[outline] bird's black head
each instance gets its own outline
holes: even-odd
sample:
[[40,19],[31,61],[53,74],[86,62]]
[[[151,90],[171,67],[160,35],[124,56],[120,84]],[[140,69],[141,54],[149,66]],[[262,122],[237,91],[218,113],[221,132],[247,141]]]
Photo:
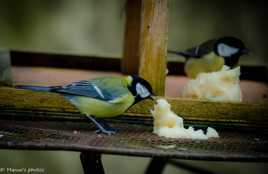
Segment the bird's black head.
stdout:
[[129,85],[128,87],[133,96],[135,96],[135,103],[136,103],[145,99],[150,98],[154,95],[153,92],[151,85],[147,81],[140,77],[135,75],[130,75],[132,76],[128,76]]
[[225,60],[225,64],[231,67],[237,65],[240,57],[241,56],[245,54],[248,54],[249,50],[245,47],[244,43],[239,39],[234,37],[222,37],[218,39],[214,45],[214,50],[217,55],[223,57]]

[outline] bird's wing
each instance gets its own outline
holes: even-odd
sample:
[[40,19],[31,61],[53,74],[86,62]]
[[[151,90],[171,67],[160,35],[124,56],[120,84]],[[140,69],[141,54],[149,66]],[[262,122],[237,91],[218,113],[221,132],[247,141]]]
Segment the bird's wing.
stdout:
[[102,77],[104,78],[99,78],[91,80],[84,80],[76,82],[60,87],[56,87],[51,91],[55,92],[69,95],[73,95],[89,97],[105,101],[111,101],[118,98],[123,96],[129,93],[128,89],[125,84],[122,78],[112,77],[113,78],[109,77],[110,78]]
[[213,47],[214,44],[216,40],[214,39],[210,40],[209,40],[203,43],[192,48],[190,48],[184,51],[178,51],[180,52],[173,51],[169,51],[170,53],[174,53],[182,56],[187,58],[191,57],[192,58],[199,58],[207,54],[211,51],[212,51]]

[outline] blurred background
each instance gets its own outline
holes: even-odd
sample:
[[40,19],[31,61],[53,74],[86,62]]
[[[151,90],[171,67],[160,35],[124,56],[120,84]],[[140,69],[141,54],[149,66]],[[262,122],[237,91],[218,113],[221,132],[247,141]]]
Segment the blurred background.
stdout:
[[[123,49],[123,44],[125,12],[125,0],[79,0],[75,1],[67,0],[25,0],[21,1],[9,0],[1,0],[0,11],[0,47],[23,50],[64,53],[92,55],[98,55],[112,57],[122,57]],[[250,56],[246,56],[241,59],[241,64],[252,65],[264,65],[268,66],[268,52],[267,48],[268,42],[266,34],[268,30],[267,17],[268,17],[267,4],[263,1],[255,1],[245,0],[229,1],[219,0],[215,2],[211,0],[196,1],[192,0],[169,0],[169,29],[168,48],[172,49],[183,50],[197,44],[209,39],[221,36],[230,35],[241,38],[252,51]],[[168,59],[172,59],[171,54]]]
[[[121,58],[123,53],[124,22],[125,20],[125,0],[79,0],[75,1],[69,0],[23,0],[19,1],[11,0],[0,0],[0,48],[6,48],[20,50],[85,55],[95,55]],[[244,65],[259,66],[259,65],[268,67],[268,42],[266,34],[268,30],[268,14],[266,2],[262,1],[239,0],[235,1],[217,0],[219,1],[205,0],[201,1],[187,0],[169,0],[169,28],[168,49],[183,50],[206,40],[216,37],[227,35],[231,35],[241,38],[252,52],[249,56],[242,57],[240,64]],[[78,152],[59,152],[53,151],[45,152],[0,150],[0,167],[11,167],[18,168],[22,167],[45,168],[46,173],[59,173],[65,174],[82,173]],[[190,164],[200,166],[216,173],[268,173],[268,168],[266,163],[231,163],[215,162],[193,161],[184,161]],[[103,159],[106,172],[119,174],[122,173],[143,173],[149,161],[149,158],[140,158],[121,156],[105,155]],[[173,173],[190,173],[168,165],[164,174]],[[168,61],[180,61],[184,60],[168,54]]]

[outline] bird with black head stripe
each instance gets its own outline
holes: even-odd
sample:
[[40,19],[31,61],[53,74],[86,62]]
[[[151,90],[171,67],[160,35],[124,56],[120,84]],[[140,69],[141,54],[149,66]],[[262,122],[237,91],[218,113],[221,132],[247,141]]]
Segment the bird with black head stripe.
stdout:
[[138,76],[132,75],[133,76],[121,77],[102,77],[88,80],[84,80],[61,86],[43,87],[45,86],[17,86],[17,88],[24,89],[39,91],[55,92],[61,94],[75,106],[81,113],[86,115],[98,128],[100,132],[107,134],[112,134],[117,131],[106,124],[96,118],[105,118],[114,117],[122,114],[133,105],[141,101],[149,98],[153,100],[153,93],[151,85],[147,81],[142,78]]
[[186,75],[191,78],[195,78],[199,73],[206,72],[213,72],[218,71],[222,69],[223,65],[228,65],[231,69],[238,65],[239,60],[242,55],[248,54],[249,51],[241,40],[237,38],[228,36],[229,37],[223,37],[216,39],[209,40],[203,43],[192,48],[188,49],[184,51],[178,51],[168,50],[169,54],[170,53],[176,54],[182,56],[187,59],[186,60],[184,68]]

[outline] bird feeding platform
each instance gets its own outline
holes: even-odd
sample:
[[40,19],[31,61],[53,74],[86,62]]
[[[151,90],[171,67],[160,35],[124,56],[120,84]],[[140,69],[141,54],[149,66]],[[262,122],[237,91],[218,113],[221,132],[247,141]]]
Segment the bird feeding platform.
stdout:
[[[209,126],[213,126],[219,131],[220,139],[200,140],[172,139],[162,138],[152,133],[153,128],[152,121],[149,111],[154,106],[150,100],[139,103],[126,112],[124,116],[107,120],[109,124],[120,129],[116,135],[110,136],[96,133],[93,124],[73,106],[61,96],[57,94],[19,90],[9,87],[0,87],[0,148],[5,149],[64,150],[81,152],[81,160],[85,173],[104,173],[101,161],[101,154],[116,154],[136,156],[152,157],[153,159],[147,170],[147,173],[161,173],[164,164],[175,158],[182,159],[226,161],[244,161],[267,162],[268,158],[268,102],[247,102],[235,103],[188,100],[177,98],[168,99],[172,106],[172,110],[185,119],[186,124],[201,128]],[[111,73],[139,74],[150,82],[157,96],[164,96],[166,75],[166,66],[172,72],[179,73],[183,71],[183,64],[166,63],[168,12],[167,0],[128,0],[126,6],[126,22],[124,52],[123,59],[87,56],[77,56],[57,54],[10,51],[4,56],[9,55],[13,68],[17,68],[16,73],[23,70],[17,67],[29,68],[38,66],[49,67],[74,68],[104,71]],[[252,71],[248,68],[242,68],[242,78],[254,79],[264,77],[258,74],[267,74],[267,69],[256,68]],[[256,79],[265,81],[268,77],[264,79]]]
[[220,138],[216,139],[204,140],[170,139],[159,137],[151,132],[153,131],[152,119],[148,111],[154,104],[150,101],[145,101],[132,107],[124,116],[106,120],[111,126],[121,129],[116,135],[110,136],[96,133],[96,129],[93,124],[89,122],[87,118],[79,113],[77,109],[73,106],[60,95],[51,93],[36,92],[5,87],[0,87],[0,106],[1,110],[0,115],[0,147],[4,149],[64,150],[81,152],[81,161],[83,165],[85,173],[98,173],[103,172],[101,160],[101,154],[114,154],[149,157],[154,157],[146,173],[154,172],[162,164],[162,171],[169,159],[183,159],[225,161],[244,161],[267,162],[268,158],[268,142],[267,119],[268,108],[265,104],[229,103],[204,102],[187,100],[169,99],[169,101],[174,107],[174,111],[183,115],[188,125],[194,125],[199,128],[204,128],[208,125],[213,125],[219,132]]

